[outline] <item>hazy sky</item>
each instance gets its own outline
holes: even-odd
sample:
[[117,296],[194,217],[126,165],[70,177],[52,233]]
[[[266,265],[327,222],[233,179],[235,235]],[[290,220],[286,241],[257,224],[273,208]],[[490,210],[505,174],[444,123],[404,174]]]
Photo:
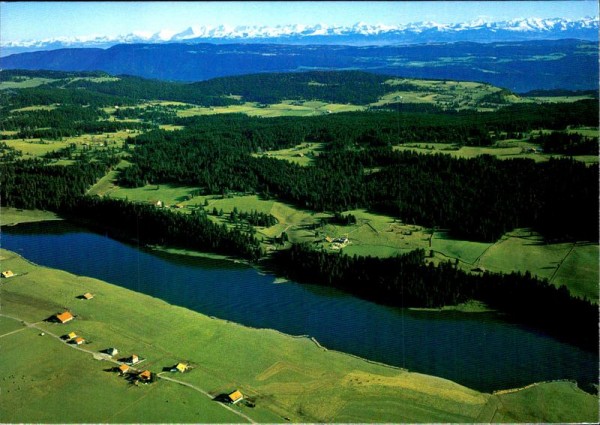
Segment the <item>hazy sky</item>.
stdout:
[[560,17],[567,18],[598,17],[598,1],[336,1],[332,2],[310,1],[246,2],[0,2],[0,42],[94,35],[116,36],[137,32],[153,33],[163,30],[178,32],[192,26],[244,25],[253,26],[272,26],[290,24],[308,24],[351,25],[358,22],[390,25],[414,22],[429,21],[444,23],[466,22],[482,17],[494,20],[506,20],[529,17],[550,18]]

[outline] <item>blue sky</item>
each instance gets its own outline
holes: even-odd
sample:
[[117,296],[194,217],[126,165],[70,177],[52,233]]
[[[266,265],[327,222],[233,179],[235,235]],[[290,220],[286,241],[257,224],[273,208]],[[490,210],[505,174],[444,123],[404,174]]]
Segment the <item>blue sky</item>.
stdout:
[[0,2],[0,41],[37,40],[50,38],[95,35],[117,36],[140,31],[154,33],[162,30],[181,31],[191,26],[243,25],[254,26],[270,26],[292,24],[308,24],[351,25],[358,22],[390,25],[426,21],[445,23],[467,22],[482,17],[496,21],[530,17],[549,18],[561,17],[566,18],[598,17],[598,1],[377,1],[336,1],[332,2],[310,1],[254,2],[239,2]]

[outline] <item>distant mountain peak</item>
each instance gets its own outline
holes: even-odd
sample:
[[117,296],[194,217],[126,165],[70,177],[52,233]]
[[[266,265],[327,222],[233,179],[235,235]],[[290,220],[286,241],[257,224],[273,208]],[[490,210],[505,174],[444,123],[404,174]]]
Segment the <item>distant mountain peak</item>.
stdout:
[[181,31],[165,29],[158,32],[138,31],[129,34],[112,37],[100,35],[64,37],[40,40],[2,41],[0,55],[5,56],[12,53],[63,47],[99,47],[106,48],[116,44],[127,43],[205,42],[214,43],[249,42],[255,43],[318,44],[374,45],[461,41],[487,42],[498,41],[514,41],[540,39],[576,38],[598,42],[599,17],[586,17],[578,19],[528,17],[504,21],[494,21],[481,17],[468,22],[457,23],[421,22],[394,25],[372,24],[361,21],[349,26],[330,25],[323,23],[312,25],[298,24],[270,26],[234,26],[223,24],[212,26],[192,25]]

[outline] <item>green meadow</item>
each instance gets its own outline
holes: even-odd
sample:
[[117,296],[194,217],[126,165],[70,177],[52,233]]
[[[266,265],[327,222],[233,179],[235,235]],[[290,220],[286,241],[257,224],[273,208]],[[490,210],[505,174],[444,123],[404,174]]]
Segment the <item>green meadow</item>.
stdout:
[[[18,276],[2,280],[2,310],[0,314],[0,341],[3,347],[3,366],[0,370],[2,405],[11,409],[0,409],[0,422],[51,423],[77,422],[116,423],[185,423],[298,422],[489,422],[493,421],[570,422],[595,422],[598,418],[598,399],[568,382],[541,384],[534,386],[534,394],[528,389],[510,393],[488,394],[475,391],[447,380],[370,362],[338,352],[325,350],[306,338],[288,336],[272,330],[254,329],[212,318],[94,279],[34,265],[10,251],[1,250],[2,268],[13,270]],[[160,375],[152,384],[134,385],[112,370],[118,364],[99,353],[109,347],[119,348],[117,358],[137,354],[145,360],[137,367]],[[238,388],[254,406],[240,403],[228,409],[210,398]],[[44,319],[64,309],[71,311],[76,319],[66,324],[47,323]],[[78,348],[55,337],[72,331],[86,339],[86,344]],[[162,372],[180,360],[189,363],[192,369],[184,373]],[[93,300],[81,300],[76,297],[85,292],[94,293]]]
[[276,150],[272,150],[261,153],[256,153],[252,155],[255,157],[260,157],[265,156],[277,159],[285,160],[304,166],[310,165],[312,163],[314,156],[318,155],[319,151],[323,149],[323,143],[305,143],[291,148]]
[[37,138],[33,139],[7,139],[3,140],[8,146],[22,152],[24,159],[30,159],[39,157],[51,152],[57,151],[68,147],[72,144],[75,144],[77,149],[81,150],[89,148],[92,149],[106,149],[106,147],[116,147],[121,148],[130,133],[123,131],[98,134],[84,134],[80,136],[68,137],[64,137],[60,140],[41,139]]
[[531,159],[537,162],[547,161],[551,158],[569,157],[589,164],[598,164],[599,160],[598,156],[590,155],[580,155],[570,157],[566,155],[550,154],[529,151],[530,148],[535,148],[536,146],[530,143],[515,140],[511,142],[509,141],[501,142],[494,146],[487,147],[471,146],[457,146],[452,144],[434,143],[410,143],[394,146],[393,149],[400,151],[412,151],[427,154],[447,154],[457,158],[474,158],[481,155],[491,155],[501,159],[509,159],[522,158]]
[[25,210],[0,206],[0,226],[14,225],[21,223],[55,220],[62,220],[55,213],[47,211],[35,210]]
[[0,81],[0,90],[13,89],[17,89],[37,87],[41,85],[56,81],[55,79],[41,78],[37,78],[22,77],[20,81]]
[[[485,97],[503,92],[501,88],[492,86],[484,83],[457,81],[406,79],[397,78],[389,80],[386,83],[392,91],[384,95],[376,102],[370,106],[382,106],[397,102],[406,103],[429,104],[444,108],[449,108],[462,110],[471,109],[482,111],[490,111],[498,109],[498,104],[491,102],[485,104]],[[502,94],[503,103],[531,103],[532,101],[513,94]],[[393,89],[398,86],[403,86],[398,90]],[[399,109],[403,108],[400,103]]]
[[357,105],[328,103],[319,101],[294,101],[286,100],[276,104],[261,105],[255,102],[246,102],[240,105],[233,105],[218,107],[210,107],[190,106],[189,108],[177,111],[177,115],[180,117],[234,113],[240,113],[257,117],[304,116],[314,116],[332,113],[358,111],[366,110],[364,106]]

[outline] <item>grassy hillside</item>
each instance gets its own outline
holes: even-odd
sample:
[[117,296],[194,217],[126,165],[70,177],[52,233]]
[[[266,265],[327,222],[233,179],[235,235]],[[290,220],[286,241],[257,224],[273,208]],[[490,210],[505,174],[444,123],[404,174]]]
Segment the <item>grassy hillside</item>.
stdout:
[[[18,276],[2,280],[2,310],[0,320],[4,367],[0,370],[3,405],[12,408],[0,410],[0,422],[101,422],[112,423],[135,422],[281,422],[288,420],[295,422],[482,422],[499,421],[566,422],[596,421],[598,417],[597,397],[587,394],[568,382],[536,385],[535,389],[506,394],[483,394],[449,381],[369,362],[341,353],[324,350],[306,338],[294,338],[274,331],[252,329],[208,317],[96,280],[33,265],[10,251],[1,250],[2,269],[12,269]],[[156,382],[138,386],[131,384],[111,370],[117,364],[98,352],[116,346],[123,357],[136,353],[146,360],[138,367],[160,375]],[[227,409],[209,397],[239,388],[255,406],[240,403]],[[64,309],[74,312],[75,320],[66,324],[51,324],[42,320]],[[85,338],[88,344],[76,347],[54,338],[72,331]],[[184,374],[161,371],[180,361],[187,361],[193,368]],[[94,293],[93,300],[81,300],[76,297],[85,292]],[[181,383],[169,381],[160,377],[175,379]]]

